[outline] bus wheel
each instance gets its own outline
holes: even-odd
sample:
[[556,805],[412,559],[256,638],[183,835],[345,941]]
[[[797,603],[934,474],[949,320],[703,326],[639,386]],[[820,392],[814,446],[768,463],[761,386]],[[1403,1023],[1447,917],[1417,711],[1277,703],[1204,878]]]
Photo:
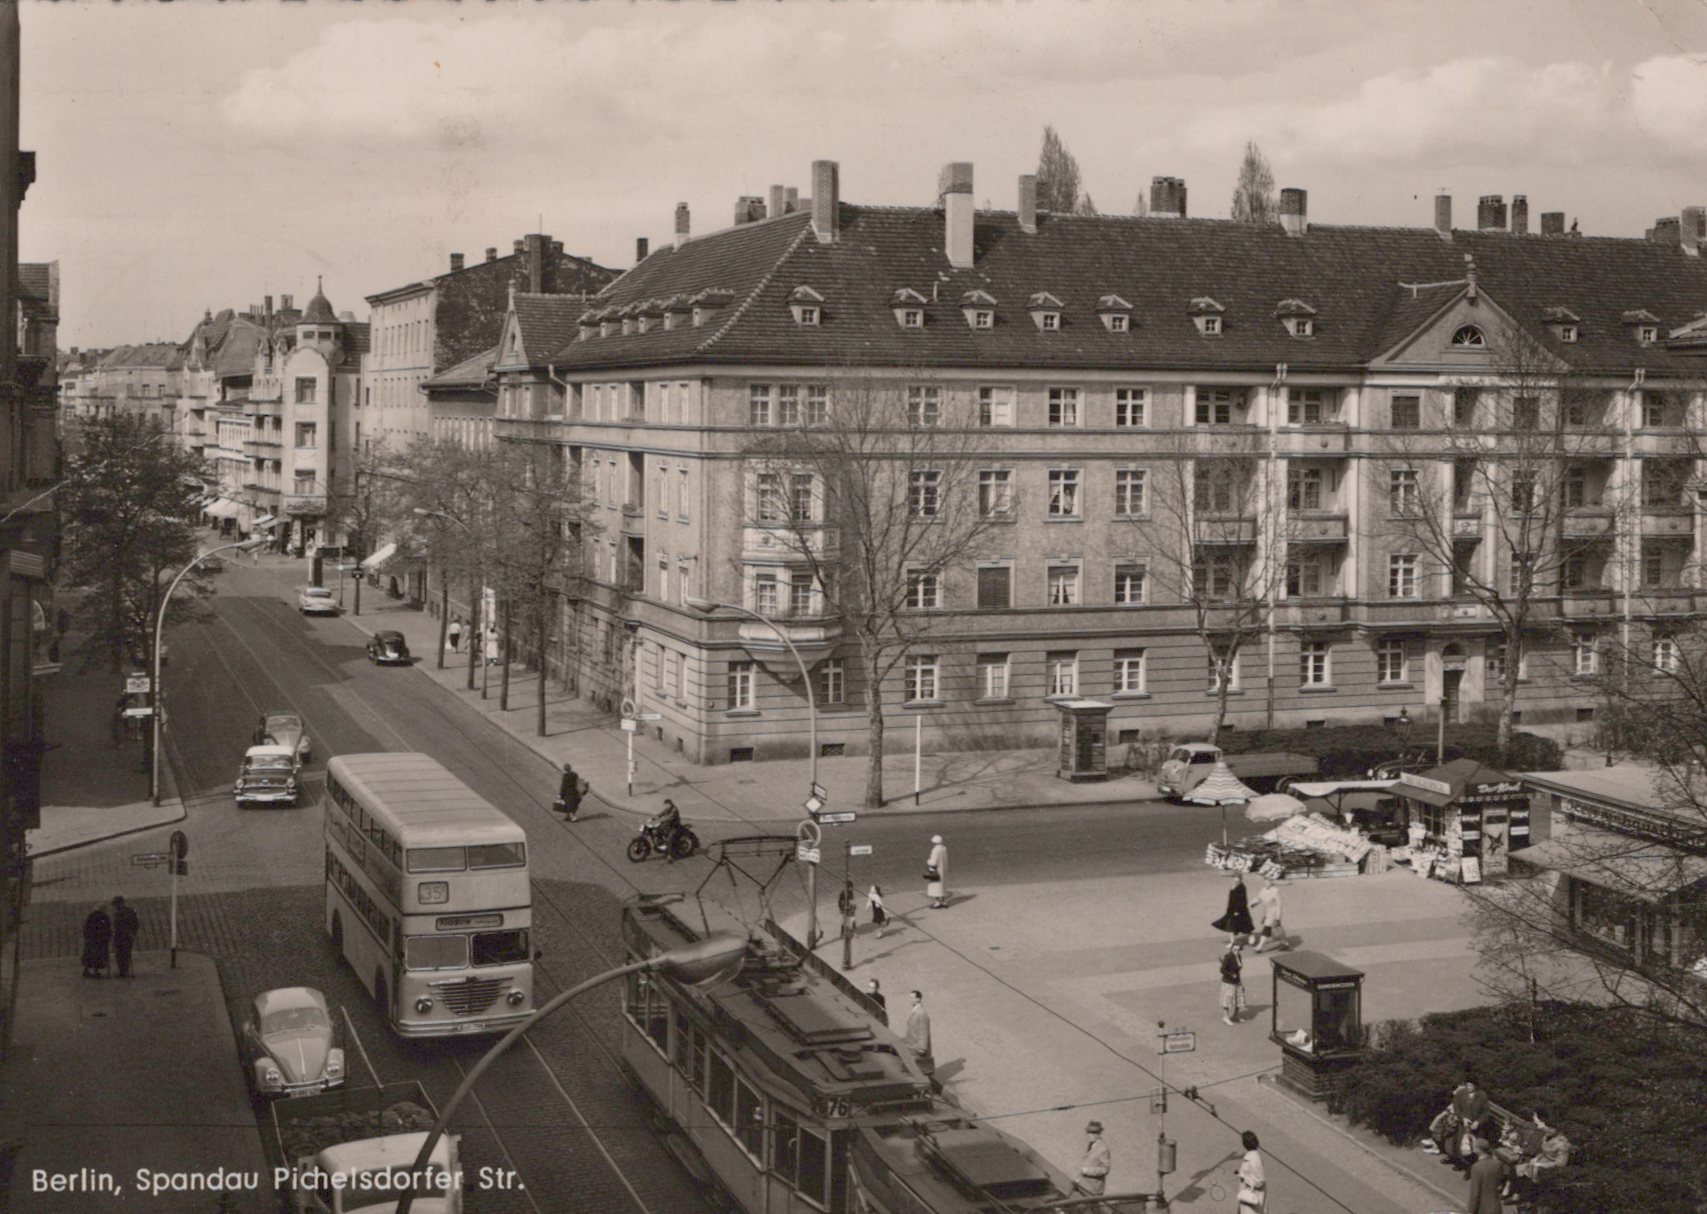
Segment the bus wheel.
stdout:
[[679,829],[671,843],[672,854],[678,859],[683,859],[693,856],[698,850],[700,845],[696,835],[688,828],[684,827]]
[[627,857],[631,862],[641,862],[647,859],[651,851],[651,847],[647,839],[642,836],[637,836],[628,843],[626,851]]
[[341,920],[341,914],[335,910],[332,914],[330,928],[330,935],[333,946],[341,951],[343,946],[343,930]]
[[388,983],[383,973],[376,972],[374,989],[376,1002],[382,1011],[389,1015],[390,1007]]

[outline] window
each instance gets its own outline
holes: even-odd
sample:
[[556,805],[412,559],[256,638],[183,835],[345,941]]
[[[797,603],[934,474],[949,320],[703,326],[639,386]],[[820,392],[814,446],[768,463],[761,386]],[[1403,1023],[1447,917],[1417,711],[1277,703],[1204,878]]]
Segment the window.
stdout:
[[802,617],[814,615],[814,582],[811,572],[793,572],[789,578],[789,591],[788,612],[789,616]]
[[979,472],[979,508],[981,515],[987,518],[1005,517],[1010,515],[1012,506],[1012,471],[1005,469],[984,469]]
[[751,661],[730,662],[728,669],[727,686],[728,706],[730,710],[752,710],[754,706],[754,677],[755,663]]
[[1005,609],[1011,606],[1012,567],[1004,565],[984,565],[977,568],[977,606],[981,609]]
[[1561,565],[1561,580],[1562,588],[1568,591],[1584,589],[1587,583],[1586,559],[1581,552],[1567,554]]
[[1644,544],[1641,555],[1641,584],[1647,588],[1658,588],[1666,583],[1666,566],[1663,549],[1656,544]]
[[1459,426],[1468,426],[1474,424],[1481,390],[1474,387],[1458,387],[1454,389],[1453,404],[1453,424]]
[[941,608],[940,576],[932,572],[908,573],[907,584],[907,607],[916,610],[928,610]]
[[1573,665],[1573,675],[1581,677],[1594,676],[1598,671],[1598,651],[1597,638],[1591,633],[1574,633],[1571,642]]
[[1197,425],[1231,425],[1235,400],[1238,395],[1233,390],[1200,388],[1196,390],[1195,419]]
[[1146,474],[1143,470],[1129,469],[1118,469],[1115,474],[1115,514],[1119,516],[1142,516],[1145,512],[1145,492]]
[[[828,386],[824,384],[807,384],[805,388],[805,399],[802,420],[805,425],[811,427],[821,427],[828,423],[829,399]],[[686,421],[686,385],[682,385],[683,389],[683,420]]]
[[1205,316],[1199,318],[1202,334],[1208,336],[1220,336],[1222,329],[1222,319],[1217,316]]
[[1058,331],[1060,327],[1060,314],[1052,311],[1044,311],[1036,314],[1040,330],[1047,332]]
[[707,1088],[707,1104],[713,1115],[726,1126],[732,1124],[733,1117],[735,1076],[731,1064],[719,1053],[712,1051],[710,1059],[709,1081]]
[[1146,602],[1147,592],[1147,565],[1140,563],[1126,563],[1115,566],[1114,585],[1114,600],[1117,605],[1138,605]]
[[1221,678],[1225,674],[1228,690],[1237,690],[1240,685],[1240,675],[1239,654],[1225,645],[1213,645],[1209,656],[1208,679],[1208,691],[1215,694],[1221,690]]
[[315,403],[317,392],[317,380],[309,377],[300,377],[295,380],[295,403],[302,404]]
[[749,391],[749,425],[754,426],[768,426],[772,424],[772,390],[770,384],[751,384]]
[[808,1126],[801,1125],[791,1110],[773,1102],[774,1131],[772,1169],[784,1180],[819,1207],[826,1207],[829,1203],[826,1187],[829,1153],[826,1140]]
[[1575,343],[1578,339],[1578,326],[1571,324],[1557,325],[1556,333],[1559,341],[1563,343]]
[[1011,427],[1014,423],[1014,393],[1012,387],[980,386],[978,392],[979,426],[984,427]]
[[910,385],[907,390],[908,425],[916,427],[933,427],[939,425],[941,420],[941,395],[939,387],[932,385]]
[[809,473],[794,473],[789,476],[789,490],[790,520],[798,522],[808,522],[814,518],[814,476]]
[[840,659],[829,659],[821,663],[819,669],[819,702],[823,705],[839,705],[846,702],[846,675],[845,662]]
[[1308,389],[1288,388],[1288,424],[1293,425],[1319,424],[1329,417],[1327,395],[1322,389]]
[[790,384],[778,385],[776,397],[776,424],[780,426],[797,427],[801,419],[800,405],[801,397],[800,385]]
[[1531,470],[1520,470],[1512,472],[1511,481],[1511,508],[1515,513],[1532,513],[1539,508],[1537,473]]
[[1572,466],[1567,469],[1564,480],[1565,504],[1567,508],[1585,508],[1591,504],[1589,495],[1586,469],[1580,466]]
[[1053,606],[1077,605],[1080,600],[1080,570],[1078,565],[1057,565],[1047,566],[1048,605]]
[[942,473],[938,470],[916,470],[909,473],[909,514],[916,518],[935,518],[939,511]]
[[1129,331],[1130,317],[1125,313],[1109,313],[1104,315],[1104,319],[1109,332],[1122,333]]
[[1639,343],[1645,345],[1652,344],[1657,341],[1658,335],[1657,326],[1647,325],[1638,326],[1637,339]]
[[1047,696],[1051,698],[1073,696],[1077,694],[1078,654],[1073,651],[1057,651],[1046,653]]
[[683,655],[677,650],[665,649],[665,691],[676,699],[681,701],[684,692],[683,679]]
[[296,447],[300,449],[311,449],[317,447],[317,423],[309,422],[298,422],[295,427]]
[[1656,391],[1644,391],[1642,398],[1642,425],[1647,428],[1664,427],[1678,424],[1673,398],[1667,393]]
[[1690,475],[1690,464],[1686,461],[1669,461],[1649,460],[1642,463],[1642,498],[1644,506],[1661,508],[1681,505]]
[[1390,472],[1389,497],[1389,515],[1401,517],[1416,515],[1419,511],[1419,497],[1418,472],[1413,469],[1395,469]]
[[1194,593],[1204,601],[1224,601],[1234,598],[1238,592],[1240,580],[1238,567],[1235,558],[1228,554],[1212,554],[1198,553],[1194,561],[1193,572]]
[[1320,597],[1323,592],[1323,570],[1320,558],[1307,554],[1288,560],[1286,568],[1286,592],[1289,597]]
[[754,578],[754,610],[760,614],[768,617],[777,614],[778,598],[778,589],[776,576],[770,573],[759,573]]
[[1513,399],[1512,420],[1513,429],[1521,431],[1530,431],[1540,428],[1540,402],[1538,397],[1530,396],[1518,396]]
[[1377,643],[1375,650],[1378,682],[1385,684],[1408,682],[1408,655],[1406,642],[1401,639],[1383,639]]
[[796,310],[797,323],[804,326],[817,326],[819,322],[819,308],[814,305],[799,305]]
[[979,655],[977,660],[978,670],[978,694],[981,699],[1005,699],[1009,698],[1010,676],[1010,659],[1008,653]]
[[762,1103],[757,1092],[738,1076],[736,1080],[734,1118],[730,1127],[743,1150],[756,1161],[762,1158],[764,1139],[764,1123]]
[[1079,517],[1079,499],[1080,473],[1078,469],[1053,469],[1048,472],[1049,493],[1048,512],[1049,517]]
[[[1115,419],[1114,424],[1118,427],[1141,427],[1146,425],[1147,388],[1116,388],[1115,393]],[[1125,317],[1116,318],[1124,322]]]
[[1458,348],[1483,348],[1486,344],[1483,332],[1476,325],[1462,325],[1454,332],[1451,338],[1451,346]]
[[1392,598],[1418,598],[1418,557],[1413,554],[1389,554],[1389,567],[1388,595]]
[[1653,639],[1651,650],[1651,664],[1656,671],[1667,674],[1675,673],[1679,667],[1679,653],[1676,641],[1671,638],[1662,637]]
[[903,308],[897,310],[900,325],[905,329],[919,329],[923,327],[923,315],[922,310],[915,308]]
[[1286,324],[1291,335],[1296,338],[1305,338],[1313,336],[1313,319],[1308,317],[1292,317],[1287,319]]
[[1330,662],[1331,648],[1327,642],[1301,642],[1300,647],[1299,667],[1301,687],[1325,687],[1330,685],[1331,666]]
[[1412,394],[1395,394],[1391,400],[1391,428],[1396,430],[1401,429],[1416,429],[1420,427],[1420,396]]
[[1048,424],[1053,427],[1071,427],[1079,425],[1079,389],[1066,387],[1050,387],[1048,391]]
[[1321,468],[1292,466],[1288,470],[1288,507],[1294,510],[1321,510],[1322,504],[1323,474]]
[[1144,694],[1146,690],[1145,669],[1145,649],[1129,649],[1115,651],[1113,671],[1113,690],[1116,695],[1131,695]]
[[909,703],[938,700],[939,665],[937,655],[915,655],[908,658],[904,671],[904,701]]
[[658,598],[662,601],[669,602],[669,560],[667,555],[661,555],[657,561],[658,583]]
[[976,330],[985,331],[993,328],[994,315],[991,309],[973,309],[970,313],[970,319],[971,327]]
[[1232,461],[1206,461],[1198,465],[1193,480],[1193,503],[1196,510],[1208,513],[1227,514],[1235,511],[1240,495],[1237,491],[1243,486],[1237,467]]
[[783,518],[782,474],[774,472],[760,472],[756,478],[756,516],[760,522],[777,522]]
[[1527,596],[1534,588],[1535,568],[1537,560],[1534,554],[1514,551],[1510,558],[1508,577],[1508,594],[1515,596]]
[[[1489,640],[1485,660],[1485,675],[1488,683],[1495,686],[1503,685],[1507,671],[1507,644],[1502,640]],[[1517,676],[1520,680],[1527,678],[1527,652],[1520,647],[1517,665]]]

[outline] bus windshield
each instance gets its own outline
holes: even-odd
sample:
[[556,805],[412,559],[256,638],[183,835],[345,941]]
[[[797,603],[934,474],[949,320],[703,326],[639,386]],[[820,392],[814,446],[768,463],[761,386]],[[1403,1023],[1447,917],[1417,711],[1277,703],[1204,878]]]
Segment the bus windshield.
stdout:
[[472,962],[475,967],[520,963],[530,959],[527,929],[477,933],[472,938]]
[[405,946],[405,957],[407,968],[411,970],[425,970],[463,968],[469,964],[468,936],[458,935],[407,936]]
[[525,844],[519,842],[498,844],[470,845],[467,849],[468,867],[474,870],[523,866],[525,862]]
[[466,867],[465,848],[458,847],[410,848],[407,854],[407,870],[412,873],[461,871]]

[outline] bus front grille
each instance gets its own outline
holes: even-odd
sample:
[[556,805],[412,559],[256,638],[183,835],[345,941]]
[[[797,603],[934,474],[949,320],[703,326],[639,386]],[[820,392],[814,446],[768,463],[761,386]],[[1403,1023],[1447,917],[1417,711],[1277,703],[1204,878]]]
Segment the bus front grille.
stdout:
[[508,985],[508,979],[484,979],[468,978],[460,980],[430,983],[434,993],[443,1001],[443,1006],[456,1015],[463,1016],[476,1014],[487,1011],[498,999]]

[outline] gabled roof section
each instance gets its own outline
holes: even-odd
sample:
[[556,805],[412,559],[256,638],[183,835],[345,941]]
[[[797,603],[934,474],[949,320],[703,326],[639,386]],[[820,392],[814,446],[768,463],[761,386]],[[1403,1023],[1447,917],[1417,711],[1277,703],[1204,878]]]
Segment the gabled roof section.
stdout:
[[1212,297],[1206,296],[1199,296],[1191,299],[1186,312],[1191,316],[1218,315],[1226,313],[1226,307]]
[[803,303],[810,304],[823,302],[825,297],[809,285],[802,284],[791,291],[788,298],[791,303]]
[[1118,294],[1109,293],[1101,296],[1097,299],[1096,309],[1098,313],[1124,311],[1132,311],[1132,304]]
[[1064,307],[1062,301],[1053,294],[1047,291],[1037,291],[1027,297],[1027,310],[1058,310]]
[[1554,305],[1543,308],[1542,317],[1544,323],[1553,324],[1571,324],[1578,323],[1580,318],[1574,311],[1561,305]]
[[987,291],[977,288],[963,292],[960,298],[960,307],[996,307],[998,300]]
[[899,306],[922,305],[928,302],[924,296],[917,290],[909,287],[897,288],[891,293],[889,301],[892,307]]
[[574,340],[578,319],[586,309],[584,300],[577,296],[518,293],[514,296],[514,310],[519,330],[522,354],[530,366],[544,365],[562,348]]
[[1652,324],[1660,324],[1660,318],[1646,309],[1634,309],[1621,312],[1621,323],[1625,325]]
[[1317,309],[1303,300],[1294,297],[1281,300],[1275,307],[1274,316],[1278,318],[1310,318],[1317,315]]
[[499,352],[499,347],[495,346],[427,379],[422,385],[423,391],[478,390],[495,391],[492,374]]

